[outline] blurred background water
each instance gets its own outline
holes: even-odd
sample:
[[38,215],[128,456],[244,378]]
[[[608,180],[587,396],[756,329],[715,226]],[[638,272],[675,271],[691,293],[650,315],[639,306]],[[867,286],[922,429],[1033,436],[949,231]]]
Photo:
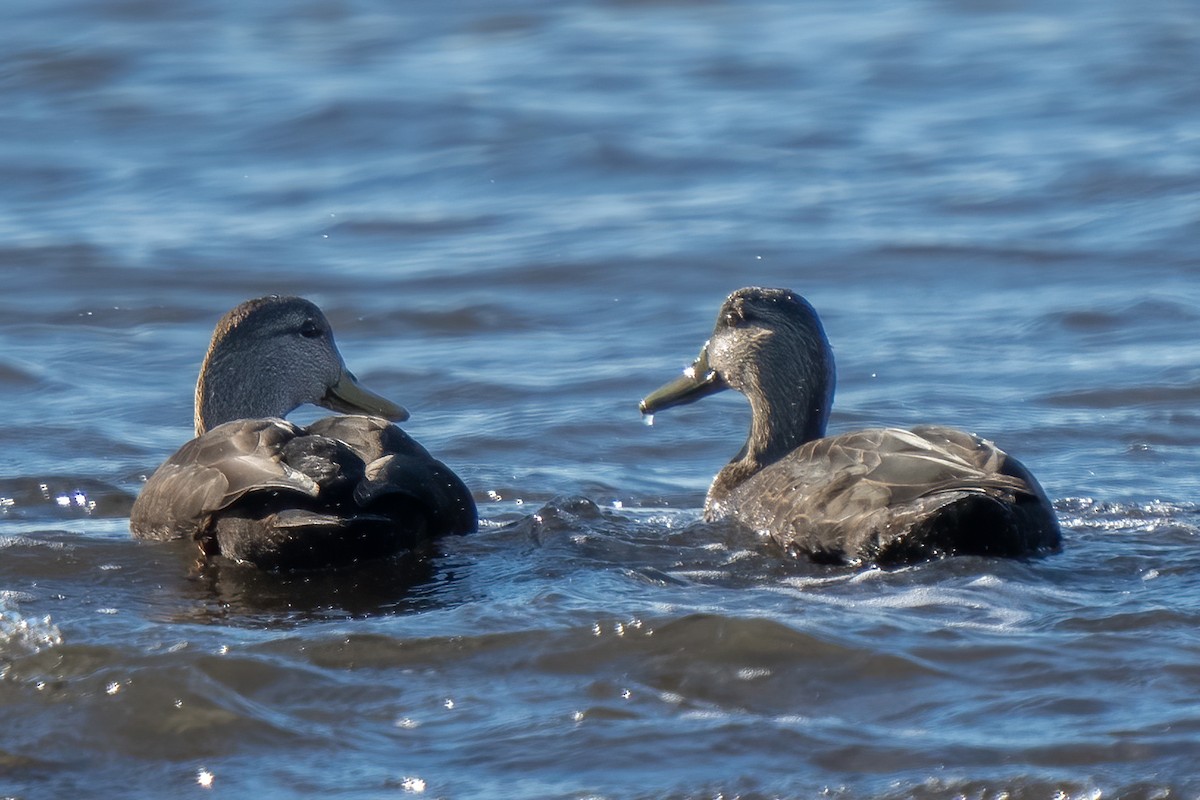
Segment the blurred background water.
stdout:
[[[1189,0],[1149,2],[645,0],[455,3],[9,0],[0,40],[0,794],[29,798],[70,796],[696,798],[1200,797],[1200,407],[1200,10]],[[366,383],[414,412],[405,428],[462,475],[480,500],[481,533],[446,542],[434,559],[337,575],[262,576],[228,564],[196,565],[190,548],[130,541],[127,511],[146,474],[191,434],[192,384],[215,320],[238,301],[269,292],[304,294],[327,310],[349,365]],[[726,293],[745,284],[785,285],[807,296],[823,315],[840,367],[833,427],[944,422],[993,438],[1032,467],[1056,502],[1066,538],[1063,554],[1025,563],[966,558],[885,572],[782,563],[738,529],[699,522],[707,481],[738,448],[749,415],[733,393],[640,424],[636,402],[694,358]]]

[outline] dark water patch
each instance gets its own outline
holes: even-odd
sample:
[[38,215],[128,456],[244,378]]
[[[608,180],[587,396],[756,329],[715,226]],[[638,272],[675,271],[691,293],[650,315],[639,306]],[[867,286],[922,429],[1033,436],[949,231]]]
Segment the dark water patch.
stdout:
[[15,161],[5,161],[2,167],[6,180],[0,191],[10,202],[31,203],[53,202],[71,199],[82,193],[96,189],[100,178],[86,170],[60,163],[46,164]]
[[492,215],[484,215],[472,217],[441,215],[425,215],[415,214],[410,217],[386,219],[382,218],[342,221],[330,229],[331,234],[347,234],[388,239],[405,240],[414,237],[443,236],[488,229],[503,224],[504,217]]
[[1094,409],[1111,409],[1129,407],[1144,407],[1188,405],[1200,402],[1200,385],[1188,385],[1186,386],[1147,386],[1117,387],[1100,390],[1085,390],[1052,394],[1039,398],[1040,402],[1062,407],[1076,407]]
[[812,77],[789,61],[758,60],[741,57],[716,60],[696,70],[696,76],[701,82],[719,87],[723,86],[732,90],[743,90],[754,87],[788,85],[799,89],[813,84]]
[[[165,322],[200,322],[205,347],[217,318],[244,300],[270,294],[298,294],[310,297],[323,306],[345,294],[346,277],[317,258],[310,262],[296,263],[287,247],[274,242],[240,241],[235,244],[215,240],[215,251],[205,254],[202,250],[214,242],[202,242],[184,251],[168,248],[156,250],[146,255],[123,276],[120,305],[132,307],[131,297],[137,300],[138,308],[164,309]],[[385,275],[379,275],[377,263],[373,280],[377,297],[403,297],[402,289]],[[179,316],[171,317],[172,303],[164,303],[164,297],[173,297],[180,308]],[[252,271],[241,266],[250,261],[257,265]],[[191,304],[179,303],[179,297],[191,297]],[[96,289],[102,297],[112,292]]]
[[371,315],[363,320],[362,335],[369,335],[374,333],[378,335],[407,332],[418,335],[431,336],[460,337],[493,334],[508,334],[544,328],[537,316],[542,311],[532,308],[529,313],[515,313],[511,308],[496,304],[477,304],[466,306],[459,305],[449,300],[444,306],[437,308],[403,308],[380,314]]
[[306,108],[295,117],[270,123],[262,129],[251,132],[240,145],[251,152],[262,151],[277,159],[283,154],[320,156],[331,153],[329,143],[333,141],[368,152],[392,151],[397,152],[421,146],[423,140],[438,137],[439,146],[470,144],[476,140],[469,133],[487,122],[474,108],[451,103],[439,104],[426,100],[341,98],[315,108]]
[[17,364],[10,360],[0,361],[0,385],[8,389],[18,391],[31,389],[42,385],[42,378],[31,368]]
[[9,55],[8,64],[0,84],[11,90],[33,90],[49,92],[88,92],[95,91],[115,81],[132,68],[131,59],[121,52],[90,51],[80,48],[58,48],[54,49],[25,49]]
[[[474,435],[493,438],[493,443],[499,447],[528,447],[527,443],[512,434],[514,427],[511,423],[528,414],[515,407],[529,399],[528,389],[497,381],[473,380],[469,377],[450,386],[440,381],[428,389],[427,400],[435,409],[454,408],[464,405],[463,398],[485,396],[492,398],[498,408],[508,407],[507,411],[494,411],[482,414],[473,409],[461,408],[458,412],[472,414],[465,419],[457,418]],[[394,379],[401,385],[424,382],[433,383],[439,376],[409,374],[404,377]],[[380,375],[387,375],[387,370],[381,370]],[[470,424],[473,418],[476,424]]]
[[523,36],[528,35],[546,26],[546,21],[537,15],[515,12],[513,13],[498,13],[493,16],[467,21],[467,28],[470,32],[490,36],[506,37],[511,36]]
[[[159,444],[157,426],[145,419],[129,421],[104,416],[110,402],[120,407],[121,392],[129,390],[126,386],[89,396],[86,411],[72,420],[62,412],[63,406],[78,403],[81,393],[76,381],[42,388],[36,405],[10,424],[0,428],[0,444],[13,453],[55,454],[42,460],[48,474],[44,476],[30,475],[22,476],[29,481],[44,482],[48,477],[65,483],[77,480],[71,477],[78,462],[98,458],[104,459],[104,468],[89,476],[80,476],[76,479],[86,483],[102,474],[109,480],[122,481],[138,477],[138,459],[143,470],[155,466],[160,453],[147,459],[147,445]],[[190,427],[190,409],[183,413],[177,421]],[[125,459],[135,459],[132,466]],[[189,407],[191,398],[185,395]]]
[[1162,632],[1180,628],[1193,629],[1200,620],[1200,614],[1192,611],[1159,608],[1126,612],[1115,612],[1109,609],[1101,616],[1095,616],[1064,621],[1060,626],[1062,631],[1092,633],[1120,633],[1130,631],[1140,631],[1151,625]]
[[645,138],[633,141],[622,135],[589,137],[572,143],[573,158],[578,161],[581,168],[594,169],[607,180],[620,176],[642,179],[673,177],[678,180],[699,184],[702,177],[735,174],[738,167],[744,166],[753,154],[744,150],[731,148],[720,156],[690,153],[673,138]]
[[94,279],[103,267],[110,266],[112,259],[104,249],[90,244],[89,243],[16,246],[12,245],[0,246],[0,267],[5,268],[5,286],[10,290],[9,301],[23,288],[43,285],[48,274],[60,276],[65,268],[70,276],[85,280],[91,275]]
[[[189,569],[188,595],[199,604],[187,607],[181,617],[193,621],[269,627],[292,627],[307,620],[336,619],[410,613],[436,608],[456,578],[453,574],[441,571],[434,562],[435,545],[427,552],[403,555],[396,558],[332,572],[267,573],[220,559],[205,563],[194,562]],[[188,563],[181,562],[181,571]]]
[[615,661],[610,669],[695,707],[727,709],[775,716],[795,713],[810,714],[848,698],[874,693],[880,675],[901,683],[936,676],[936,671],[901,657],[829,642],[769,620],[700,615],[665,621],[641,620],[593,629],[590,637],[542,658],[539,666],[552,672],[576,670]]
[[1159,298],[1139,300],[1113,308],[1081,308],[1052,312],[1042,317],[1037,324],[1049,327],[1060,326],[1070,331],[1082,334],[1100,334],[1128,330],[1146,332],[1146,328],[1156,328],[1195,324],[1200,317],[1193,308],[1185,303]]
[[1083,198],[1091,202],[1099,200],[1112,201],[1117,200],[1126,201],[1142,197],[1159,197],[1178,194],[1186,197],[1200,190],[1200,171],[1163,172],[1157,170],[1149,172],[1132,172],[1121,161],[1102,161],[1093,163],[1080,164],[1070,168],[1065,175],[1048,188],[1053,192],[1062,192],[1070,196]]
[[894,244],[879,248],[871,255],[878,258],[895,259],[918,259],[943,263],[948,261],[957,263],[968,262],[976,263],[983,262],[1008,266],[1014,268],[1082,263],[1096,256],[1059,249],[1035,248],[1014,248],[948,243],[944,244]]
[[43,704],[59,710],[56,724],[26,729],[24,739],[41,745],[44,752],[64,755],[84,750],[87,729],[102,723],[110,733],[98,747],[88,747],[94,757],[127,757],[186,761],[270,746],[304,747],[323,743],[303,713],[292,716],[267,712],[272,693],[294,691],[296,673],[286,664],[238,655],[196,653],[184,643],[165,655],[145,655],[67,644],[13,663],[3,682],[11,702],[27,709]]
[[52,326],[58,329],[75,326],[85,335],[88,327],[99,331],[126,330],[143,326],[170,324],[194,324],[206,322],[209,318],[202,310],[180,305],[165,306],[139,303],[125,306],[96,303],[72,308],[58,308],[36,317],[36,324]]

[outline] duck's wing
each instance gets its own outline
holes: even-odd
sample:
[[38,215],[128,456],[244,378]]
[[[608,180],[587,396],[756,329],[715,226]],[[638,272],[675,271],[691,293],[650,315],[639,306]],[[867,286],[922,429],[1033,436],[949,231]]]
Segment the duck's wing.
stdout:
[[431,458],[426,450],[390,421],[380,417],[361,415],[337,415],[320,418],[306,428],[308,433],[339,440],[348,446],[367,464],[387,454],[397,452],[409,452]]
[[[922,548],[992,549],[1010,555],[1044,546],[1057,546],[1058,528],[1045,493],[1024,467],[987,440],[949,428],[926,426],[911,431],[888,428],[857,431],[812,441],[747,480],[733,495],[738,517],[787,547],[832,560],[880,560],[890,552],[907,561],[920,556]],[[947,543],[946,536],[976,537],[972,526],[998,541],[994,542]]]
[[250,491],[271,490],[314,497],[320,492],[316,481],[281,460],[282,449],[300,434],[300,428],[282,419],[268,418],[236,421],[218,426],[183,445],[148,479],[131,511],[130,529],[136,537],[160,540],[198,536],[209,528],[213,515],[229,507]]
[[362,508],[387,515],[389,507],[399,503],[420,509],[428,518],[428,536],[475,532],[478,523],[476,506],[469,490],[459,477],[405,432],[385,419],[365,416],[338,416],[323,418],[309,427],[307,432],[340,440],[360,455],[366,466],[364,478],[354,490],[354,500]]

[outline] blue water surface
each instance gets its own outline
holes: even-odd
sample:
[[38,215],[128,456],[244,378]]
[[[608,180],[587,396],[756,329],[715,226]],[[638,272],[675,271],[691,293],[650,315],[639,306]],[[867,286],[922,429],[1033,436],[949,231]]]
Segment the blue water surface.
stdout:
[[[619,798],[1200,798],[1200,82],[1200,10],[1188,0],[1150,2],[645,0],[455,3],[9,0],[0,29],[0,720],[0,794],[24,798],[95,796]],[[191,434],[192,389],[214,322],[235,303],[266,293],[301,293],[326,309],[348,364],[364,382],[414,412],[405,429],[461,474],[480,502],[481,529],[423,562],[340,575],[261,575],[231,564],[199,565],[190,547],[133,542],[128,510],[146,475]],[[787,563],[738,528],[700,522],[706,485],[746,435],[745,401],[731,392],[641,423],[636,402],[694,358],[726,293],[749,283],[791,287],[820,311],[839,363],[833,428],[948,423],[992,438],[1032,467],[1055,502],[1065,536],[1063,553],[1025,563],[964,558],[888,571]]]

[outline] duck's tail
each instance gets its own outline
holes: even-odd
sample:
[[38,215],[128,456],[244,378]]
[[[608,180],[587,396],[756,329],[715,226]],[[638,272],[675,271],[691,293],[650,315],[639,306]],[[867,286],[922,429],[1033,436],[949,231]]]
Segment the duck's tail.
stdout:
[[931,557],[965,555],[1020,557],[1059,550],[1061,534],[1052,508],[1040,498],[1026,494],[1008,495],[1002,492],[959,489],[922,498],[924,509],[919,522],[895,538],[882,538],[875,560],[881,564],[896,564],[927,560]]

